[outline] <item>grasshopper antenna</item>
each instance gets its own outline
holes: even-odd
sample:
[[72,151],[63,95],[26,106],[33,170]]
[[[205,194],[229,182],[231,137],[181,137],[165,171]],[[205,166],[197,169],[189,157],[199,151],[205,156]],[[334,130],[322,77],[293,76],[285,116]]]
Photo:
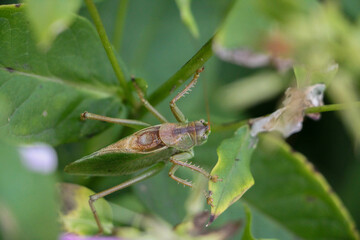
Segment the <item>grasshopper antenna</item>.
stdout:
[[208,127],[209,125],[209,130],[211,130],[210,113],[209,101],[207,83],[207,79],[205,76],[205,79],[203,81],[203,92],[204,96],[205,108],[207,117]]

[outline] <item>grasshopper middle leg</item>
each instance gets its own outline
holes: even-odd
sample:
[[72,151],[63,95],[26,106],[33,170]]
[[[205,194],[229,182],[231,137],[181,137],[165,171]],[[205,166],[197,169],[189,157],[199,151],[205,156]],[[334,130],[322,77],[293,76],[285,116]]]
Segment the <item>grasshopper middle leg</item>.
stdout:
[[213,176],[202,168],[198,167],[184,161],[191,159],[194,155],[192,151],[189,152],[185,152],[174,155],[170,157],[170,162],[174,165],[170,168],[169,172],[169,176],[174,180],[186,186],[191,187],[192,187],[192,183],[175,176],[174,174],[179,167],[180,166],[186,167],[197,172],[198,172],[203,175],[210,180],[214,182],[221,181],[218,177],[217,175]]

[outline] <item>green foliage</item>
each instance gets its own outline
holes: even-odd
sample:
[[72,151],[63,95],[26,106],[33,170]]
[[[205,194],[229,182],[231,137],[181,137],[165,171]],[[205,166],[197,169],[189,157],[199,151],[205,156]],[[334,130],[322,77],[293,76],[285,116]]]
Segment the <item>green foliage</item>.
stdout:
[[[244,231],[244,233],[241,239],[244,240],[256,240],[253,236],[251,228],[252,219],[252,215],[250,209],[245,204],[244,206],[246,214],[246,225]],[[261,238],[264,240],[266,240],[265,239]],[[270,240],[271,239],[266,239],[268,240]],[[261,240],[260,238],[259,240]],[[274,238],[273,240],[275,240]]]
[[[359,103],[353,103],[359,99],[359,23],[356,13],[360,11],[357,1],[349,0],[337,3],[311,0],[303,1],[282,0],[190,1],[144,0],[138,1],[98,0],[94,6],[90,0],[81,5],[79,1],[49,1],[27,0],[27,4],[0,6],[0,141],[0,221],[1,237],[19,239],[59,239],[58,213],[61,205],[56,200],[55,182],[65,181],[86,186],[98,192],[126,181],[136,181],[136,185],[109,196],[106,201],[99,199],[95,204],[106,232],[120,238],[135,239],[304,239],[359,239],[353,218],[360,224],[359,192],[357,184],[360,180],[355,168],[359,157],[355,149],[360,131]],[[167,119],[172,119],[167,102],[203,64],[205,69],[192,93],[177,104],[190,121],[205,118],[204,95],[209,99],[212,132],[207,143],[195,149],[194,163],[223,180],[206,187],[208,179],[181,167],[175,175],[184,179],[194,179],[194,189],[190,191],[168,178],[169,165],[156,176],[138,183],[163,168],[163,164],[151,166],[160,161],[166,162],[173,149],[151,154],[128,154],[117,152],[105,152],[98,149],[132,134],[131,130],[121,127],[109,128],[110,124],[92,120],[80,121],[80,114],[85,111],[107,116],[150,121],[151,125],[158,124],[153,117],[148,118],[135,95],[127,68],[135,76],[135,80],[151,104],[158,106]],[[306,113],[317,113],[321,111],[348,110],[339,112],[344,121],[340,122],[337,116],[324,113],[320,122],[305,121],[303,131],[289,138],[288,143],[267,133],[260,136],[258,145],[250,134],[252,118],[271,113],[276,109],[286,88],[295,85],[295,79],[299,88],[321,82],[326,84],[325,100],[337,104],[307,109]],[[67,208],[62,208],[61,221],[66,230],[92,235],[98,231],[88,204],[88,196],[94,192],[78,185],[63,185],[61,199]],[[59,155],[58,181],[53,175],[34,172],[25,167],[17,152],[18,145],[42,141],[55,147]],[[204,195],[212,197],[211,220],[217,219],[207,228],[203,228],[210,216]],[[149,166],[142,177],[129,175]],[[115,178],[86,177],[128,175]],[[208,93],[203,95],[201,84],[205,85]],[[111,221],[110,205],[115,214]],[[296,152],[291,149],[302,152],[310,159]],[[323,172],[329,184],[319,172]],[[100,133],[96,138],[86,139]]]
[[305,239],[358,239],[357,233],[354,229],[354,224],[347,211],[321,174],[315,170],[313,165],[302,155],[292,151],[290,147],[282,140],[276,137],[269,135],[263,135],[253,156],[251,168],[255,179],[256,184],[245,196],[245,201],[260,211],[266,216],[271,216],[271,219],[276,222],[296,236]]
[[[55,176],[50,173],[37,172],[30,168],[26,161],[25,157],[20,157],[18,148],[1,141],[0,146],[0,151],[2,155],[1,159],[0,176],[0,226],[1,230],[0,235],[1,239],[28,239],[32,240],[41,239],[57,239],[59,231],[57,211],[58,203],[58,194],[55,188]],[[43,226],[46,222],[46,227]]]
[[[76,17],[75,13],[79,10],[81,4],[81,0],[54,0],[50,1],[34,0],[25,0],[26,5],[27,5],[26,9],[31,26],[34,30],[35,36],[38,40],[38,44],[43,48],[48,48],[54,40],[56,36],[69,27]],[[40,11],[43,14],[39,14]]]
[[175,0],[176,3],[179,9],[181,16],[181,18],[184,23],[188,28],[192,35],[196,38],[200,37],[199,36],[199,31],[195,20],[191,11],[191,0]]
[[109,116],[125,116],[126,112],[116,92],[117,81],[94,29],[86,19],[76,17],[72,27],[60,35],[46,53],[38,50],[29,29],[29,25],[25,17],[23,5],[19,8],[12,5],[0,7],[0,33],[1,37],[0,54],[0,95],[3,100],[9,103],[7,111],[0,113],[1,128],[0,133],[5,137],[24,142],[42,141],[54,145],[79,140],[104,130],[108,125],[97,122],[81,122],[79,116],[86,110]]
[[[59,184],[59,188],[61,195],[62,202],[61,215],[61,220],[64,227],[67,232],[71,232],[82,235],[94,235],[98,233],[98,228],[92,213],[88,205],[89,196],[95,193],[89,189],[85,187],[73,184],[65,183]],[[100,199],[94,203],[99,217],[103,225],[105,234],[110,234],[113,228],[112,219],[112,210],[109,204],[103,199]]]
[[210,195],[213,199],[211,211],[211,215],[210,222],[212,222],[232,204],[238,200],[254,183],[254,180],[250,171],[250,162],[253,150],[255,149],[256,139],[251,137],[248,125],[240,128],[235,132],[235,136],[232,138],[224,140],[218,148],[218,155],[219,157],[218,162],[210,174],[219,176],[222,180],[216,183],[209,182],[209,187]]

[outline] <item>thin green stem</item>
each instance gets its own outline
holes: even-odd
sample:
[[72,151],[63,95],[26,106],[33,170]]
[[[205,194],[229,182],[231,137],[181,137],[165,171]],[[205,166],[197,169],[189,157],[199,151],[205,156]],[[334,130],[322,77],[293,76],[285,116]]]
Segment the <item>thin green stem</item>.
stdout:
[[345,110],[354,107],[360,107],[360,102],[352,102],[354,103],[337,104],[325,105],[317,107],[312,107],[305,110],[305,112],[306,114],[311,113],[316,113],[332,111],[336,111]]
[[[344,104],[335,104],[325,105],[317,107],[313,107],[305,109],[305,114],[313,113],[317,113],[333,111],[339,111],[348,109],[354,107],[360,107],[360,101],[356,102]],[[236,129],[244,125],[248,124],[251,119],[245,119],[247,120],[243,120],[236,122],[221,124],[212,124],[212,131],[217,132],[223,131],[232,130]]]
[[116,19],[115,24],[113,37],[112,42],[114,46],[115,49],[119,52],[121,48],[122,38],[125,20],[126,16],[126,12],[128,4],[128,0],[120,0],[118,6],[117,16]]
[[189,78],[195,73],[197,69],[201,68],[204,64],[213,54],[211,44],[212,46],[212,37],[208,42],[203,45],[201,49],[186,63],[171,77],[154,92],[149,98],[149,102],[153,105],[155,105],[159,103],[163,100]]
[[122,89],[125,94],[126,99],[128,100],[130,104],[133,104],[133,98],[130,90],[125,79],[124,73],[123,72],[119,64],[115,55],[115,53],[109,41],[105,30],[98,12],[95,5],[92,0],[85,0],[86,5],[90,14],[92,18],[98,33],[104,48],[106,52],[113,69]]
[[218,124],[212,123],[211,128],[212,131],[215,132],[219,132],[223,131],[232,130],[239,128],[249,123],[248,120],[241,120],[243,121],[228,123],[222,124]]

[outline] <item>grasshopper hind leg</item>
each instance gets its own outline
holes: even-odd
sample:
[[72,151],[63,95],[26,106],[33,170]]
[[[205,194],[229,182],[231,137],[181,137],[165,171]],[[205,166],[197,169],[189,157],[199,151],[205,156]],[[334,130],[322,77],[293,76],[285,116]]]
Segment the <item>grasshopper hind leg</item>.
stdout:
[[103,232],[103,228],[99,217],[96,211],[94,204],[94,202],[100,198],[104,197],[119,190],[123,189],[141,181],[142,181],[152,176],[157,174],[161,170],[164,168],[165,164],[161,162],[162,163],[158,163],[152,167],[133,178],[109,189],[103,191],[90,196],[89,203],[92,212],[99,230],[98,234],[102,234]]

